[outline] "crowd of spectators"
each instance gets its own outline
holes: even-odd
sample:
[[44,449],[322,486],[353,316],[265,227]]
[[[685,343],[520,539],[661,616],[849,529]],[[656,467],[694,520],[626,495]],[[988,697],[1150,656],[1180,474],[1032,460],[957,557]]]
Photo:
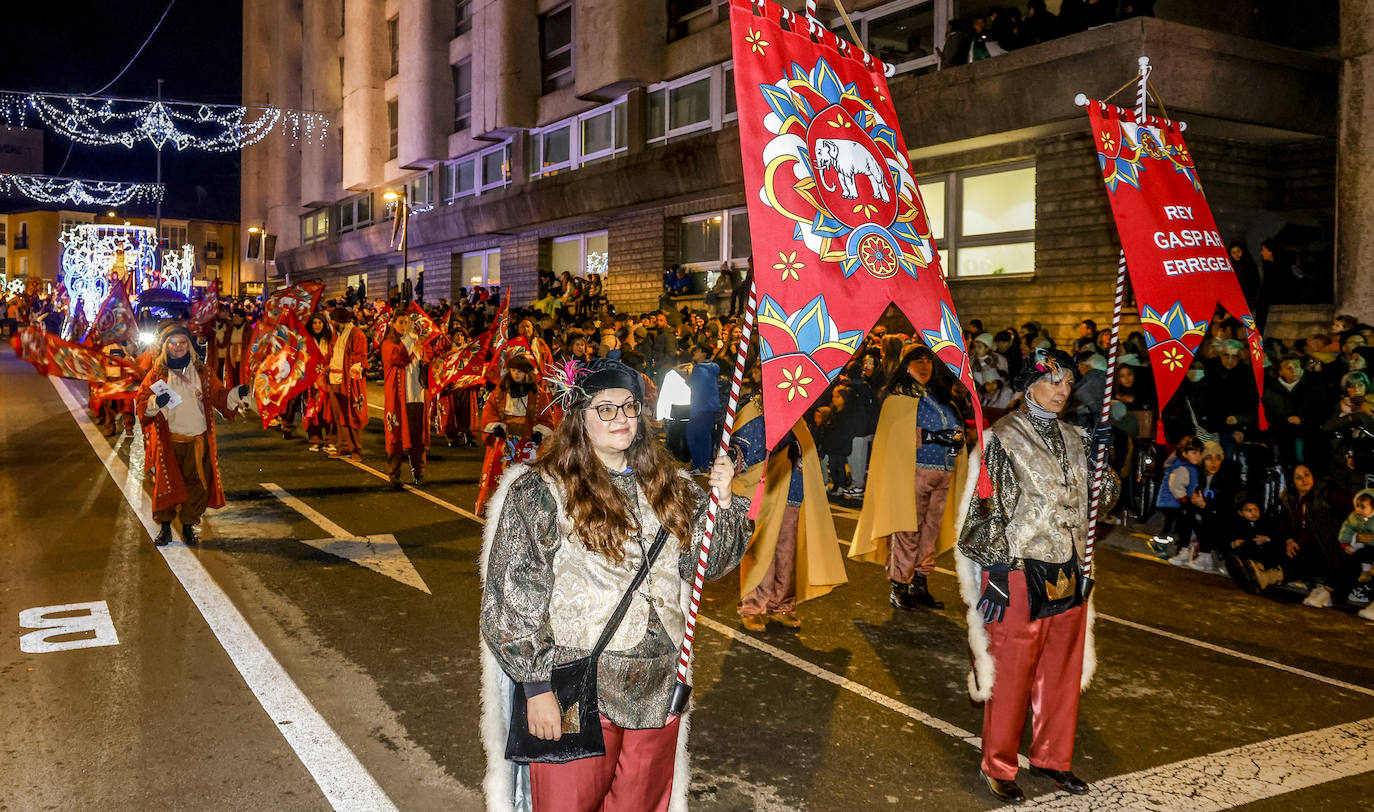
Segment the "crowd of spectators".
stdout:
[[1154,0],[1062,0],[1058,14],[1048,11],[1045,0],[1027,0],[1025,12],[1014,6],[994,6],[983,12],[949,21],[943,46],[938,49],[941,67],[950,67],[1000,55],[1015,49],[1037,44],[1131,17],[1154,16]]

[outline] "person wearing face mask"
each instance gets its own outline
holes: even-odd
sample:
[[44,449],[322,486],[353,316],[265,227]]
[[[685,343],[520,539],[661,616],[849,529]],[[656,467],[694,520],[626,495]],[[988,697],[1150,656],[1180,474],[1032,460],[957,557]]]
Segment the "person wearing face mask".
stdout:
[[1214,380],[1208,374],[1204,360],[1195,358],[1175,394],[1163,408],[1161,415],[1166,441],[1177,445],[1185,436],[1202,434],[1207,435],[1218,433],[1217,425],[1213,417],[1214,401],[1218,399]]
[[1308,377],[1301,356],[1289,355],[1280,360],[1276,372],[1268,378],[1262,400],[1268,417],[1270,438],[1282,462],[1288,464],[1314,462],[1314,454],[1318,451],[1320,422],[1325,417],[1321,394],[1317,382]]
[[153,517],[162,527],[154,542],[158,547],[172,542],[172,522],[179,517],[184,543],[196,544],[196,527],[207,508],[220,508],[226,504],[219,471],[214,415],[215,410],[231,420],[242,404],[252,405],[247,384],[228,389],[195,355],[191,333],[180,325],[170,328],[163,336],[161,349],[135,398],[135,409],[147,431],[154,486],[152,494]]
[[519,446],[524,440],[537,444],[552,433],[554,421],[548,410],[549,401],[546,392],[539,384],[533,363],[529,356],[522,353],[509,358],[499,382],[485,402],[480,420],[486,448],[475,513],[482,514],[507,465],[517,460],[516,455],[521,453]]
[[[1087,794],[1089,787],[1071,771],[1080,690],[1089,683],[1097,664],[1088,619],[1088,588],[1081,569],[1090,529],[1088,515],[1096,450],[1094,435],[1058,418],[1070,401],[1075,364],[1063,351],[1040,349],[1031,354],[1013,386],[1026,394],[1023,406],[999,420],[985,432],[983,457],[993,487],[988,500],[972,494],[956,554],[962,594],[968,607],[969,640],[976,664],[968,685],[973,699],[984,701],[981,777],[994,796],[1005,802],[1022,803],[1026,795],[1017,783],[1018,754],[1028,706],[1032,713],[1031,771],[1071,794]],[[1103,485],[1101,509],[1109,512],[1118,495],[1117,478],[1109,471]]]
[[1367,486],[1367,474],[1374,470],[1374,400],[1369,393],[1369,378],[1364,371],[1353,371],[1341,378],[1340,394],[1333,414],[1321,427],[1333,440],[1333,456],[1330,472],[1333,483],[1348,494]]
[[1247,362],[1248,356],[1245,343],[1235,339],[1225,339],[1221,343],[1217,359],[1207,368],[1208,376],[1212,378],[1215,391],[1225,395],[1211,400],[1212,418],[1221,433],[1221,443],[1230,455],[1235,446],[1244,442],[1246,433],[1253,430],[1257,423],[1259,399],[1252,369]]

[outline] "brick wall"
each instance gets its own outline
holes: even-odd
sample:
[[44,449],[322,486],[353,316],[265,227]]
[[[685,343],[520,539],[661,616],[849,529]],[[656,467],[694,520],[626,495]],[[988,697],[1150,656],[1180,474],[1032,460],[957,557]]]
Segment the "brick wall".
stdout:
[[615,218],[608,226],[608,274],[603,286],[608,298],[620,312],[639,313],[657,308],[659,296],[663,291],[663,272],[670,262],[669,257],[677,255],[677,231],[665,217],[663,207],[654,207]]

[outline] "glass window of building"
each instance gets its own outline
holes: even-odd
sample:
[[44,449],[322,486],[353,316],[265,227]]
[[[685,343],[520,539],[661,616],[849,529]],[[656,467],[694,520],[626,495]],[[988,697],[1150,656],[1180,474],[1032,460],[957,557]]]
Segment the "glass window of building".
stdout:
[[452,67],[452,77],[454,89],[454,131],[459,132],[469,129],[471,124],[472,74],[471,59],[467,59]]
[[[306,244],[327,238],[329,234],[329,219],[328,208],[319,208],[300,216],[301,234],[301,242]],[[257,235],[249,235],[250,240],[257,239]]]
[[594,162],[608,159],[626,150],[626,102],[623,98],[530,132],[531,177],[549,176]]
[[433,202],[432,173],[426,172],[408,181],[406,189],[408,202],[412,210],[430,207]]
[[532,176],[550,175],[571,167],[571,149],[572,127],[571,122],[564,121],[547,129],[531,133],[532,163]]
[[919,185],[933,236],[937,243],[943,268],[949,277],[971,277],[1033,273],[1035,269],[1035,166],[1023,164],[953,172],[921,180]]
[[576,277],[591,273],[604,275],[608,268],[608,231],[598,231],[581,234],[564,236],[553,239],[551,249],[551,268],[556,277],[566,271]]
[[461,286],[467,287],[500,284],[500,248],[482,250],[463,253],[460,258],[461,276]]
[[497,147],[487,149],[481,154],[482,168],[481,192],[505,186],[510,182],[510,153],[509,144],[504,144]]
[[445,203],[453,200],[476,192],[476,179],[477,157],[471,157],[447,163],[443,167],[441,173],[443,183]]
[[395,160],[398,155],[399,133],[399,111],[398,100],[393,99],[387,102],[387,110],[389,134],[388,160]]
[[713,285],[723,263],[740,268],[746,267],[751,250],[747,210],[742,207],[737,209],[712,211],[683,217],[679,229],[679,262],[695,271],[707,271],[707,283]]
[[159,230],[159,238],[162,243],[164,248],[172,250],[177,250],[187,243],[188,235],[188,229],[186,225],[171,225],[163,222]]
[[399,37],[399,21],[396,16],[387,20],[387,28],[389,63],[389,77],[396,77],[399,73],[399,52],[400,48]]
[[647,141],[654,143],[708,130],[719,130],[723,122],[737,117],[733,87],[733,74],[732,63],[727,62],[677,79],[649,87],[647,103]]
[[539,18],[542,90],[545,94],[572,85],[574,76],[572,37],[573,33],[573,7],[570,3]]
[[667,39],[671,42],[710,27],[717,22],[728,18],[728,0],[667,0],[667,8],[668,26]]
[[468,32],[470,30],[472,22],[471,11],[471,0],[455,0],[454,5],[454,17],[455,23],[453,36],[456,37]]
[[[900,72],[934,66],[938,61],[935,49],[938,36],[942,41],[944,22],[951,17],[947,0],[896,0],[864,11],[850,14],[850,19],[863,47],[879,59],[893,65]],[[841,16],[837,14],[829,20],[829,29],[848,42],[853,39]]]

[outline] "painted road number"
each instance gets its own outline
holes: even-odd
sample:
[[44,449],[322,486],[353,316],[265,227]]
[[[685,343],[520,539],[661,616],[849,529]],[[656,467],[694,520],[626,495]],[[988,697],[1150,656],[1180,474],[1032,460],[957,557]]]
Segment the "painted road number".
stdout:
[[19,612],[19,624],[21,628],[38,630],[20,636],[20,649],[26,653],[47,653],[75,649],[115,645],[119,643],[106,601],[90,602],[32,608]]

